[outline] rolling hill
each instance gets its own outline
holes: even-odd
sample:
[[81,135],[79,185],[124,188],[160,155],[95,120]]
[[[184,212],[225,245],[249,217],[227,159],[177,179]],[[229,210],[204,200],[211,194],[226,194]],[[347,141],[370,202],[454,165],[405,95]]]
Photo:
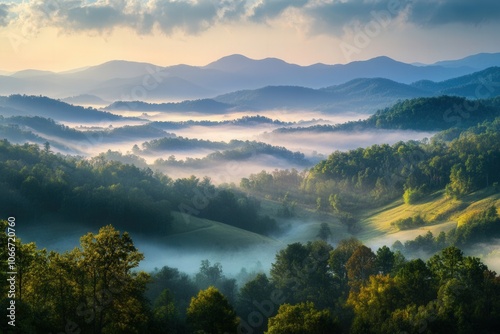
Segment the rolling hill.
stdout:
[[0,96],[0,107],[3,107],[2,116],[37,116],[55,119],[59,121],[80,122],[118,121],[126,118],[92,108],[85,108],[78,106],[74,106],[61,101],[41,96],[12,95],[10,96]]
[[214,99],[201,99],[199,100],[188,100],[180,102],[160,103],[150,103],[139,101],[117,101],[104,108],[106,110],[112,110],[119,111],[128,110],[150,112],[150,111],[173,112],[189,112],[208,113],[213,114],[229,112],[233,105],[213,100]]
[[313,105],[317,106],[332,101],[331,95],[327,92],[309,88],[294,86],[269,86],[254,90],[247,90],[239,91],[219,96],[213,99],[223,103],[235,105],[242,109],[256,110],[277,109],[281,108],[288,109],[296,109],[309,108]]
[[460,77],[447,80],[441,82],[421,81],[412,84],[412,86],[436,95],[453,95],[477,99],[493,97],[500,95],[500,85],[497,83],[500,82],[500,67],[491,67],[484,70]]
[[180,249],[187,249],[194,250],[198,249],[209,250],[234,250],[247,248],[252,246],[263,247],[274,247],[278,248],[284,245],[283,243],[275,239],[222,223],[185,214],[178,212],[173,212],[172,234],[161,238],[161,241],[166,245]]
[[67,97],[61,100],[61,101],[65,102],[69,104],[78,105],[97,105],[101,106],[108,105],[111,103],[108,101],[106,101],[97,96],[88,94],[82,94],[75,96]]
[[424,131],[439,131],[457,127],[460,128],[466,128],[494,118],[500,116],[500,102],[497,98],[485,100],[475,101],[468,100],[462,97],[450,96],[441,96],[437,97],[426,97],[405,100],[398,102],[390,107],[379,109],[376,113],[364,120],[353,121],[336,125],[315,125],[307,127],[285,127],[274,130],[275,133],[312,132],[362,131],[366,130],[383,129],[394,129]]
[[[390,246],[397,240],[402,241],[411,240],[420,235],[425,235],[429,230],[436,236],[442,231],[446,232],[456,228],[460,221],[469,215],[475,213],[485,210],[492,205],[500,209],[500,193],[492,187],[489,187],[472,193],[459,200],[452,199],[445,196],[444,192],[440,191],[426,196],[417,203],[413,205],[405,204],[402,200],[398,200],[383,207],[367,210],[362,213],[361,224],[363,228],[358,237],[362,240],[370,244],[385,244]],[[420,216],[428,223],[423,226],[408,230],[400,231],[391,224],[398,220],[415,216]]]

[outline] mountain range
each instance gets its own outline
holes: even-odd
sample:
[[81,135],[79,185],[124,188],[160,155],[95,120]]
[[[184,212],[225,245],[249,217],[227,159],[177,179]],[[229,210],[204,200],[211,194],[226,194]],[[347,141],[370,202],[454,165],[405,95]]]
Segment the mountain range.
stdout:
[[500,67],[492,67],[481,71],[447,80],[438,82],[423,80],[410,84],[406,84],[383,78],[364,78],[354,79],[345,83],[317,89],[299,86],[266,86],[258,89],[242,90],[220,95],[210,99],[191,100],[175,103],[151,103],[136,101],[117,101],[105,108],[110,111],[119,110],[178,112],[221,113],[237,110],[259,111],[276,109],[317,111],[329,113],[353,112],[372,113],[379,109],[392,105],[395,101],[420,97],[430,97],[444,95],[458,96],[473,99],[482,99],[500,96]]
[[[131,100],[171,102],[189,99],[209,98],[240,90],[251,90],[269,86],[298,86],[314,89],[344,84],[357,78],[383,78],[404,84],[409,84],[424,80],[439,82],[480,71],[493,66],[500,66],[500,53],[480,54],[457,60],[439,62],[431,65],[413,65],[397,61],[387,57],[379,57],[363,61],[357,61],[346,64],[329,65],[320,63],[307,66],[292,64],[276,58],[256,60],[240,55],[232,55],[224,57],[205,66],[176,65],[164,67],[146,63],[117,60],[94,66],[58,73],[31,69],[12,73],[0,72],[0,95],[20,94],[43,95],[60,99],[83,96],[89,101],[104,101]],[[415,88],[427,89],[426,85]]]

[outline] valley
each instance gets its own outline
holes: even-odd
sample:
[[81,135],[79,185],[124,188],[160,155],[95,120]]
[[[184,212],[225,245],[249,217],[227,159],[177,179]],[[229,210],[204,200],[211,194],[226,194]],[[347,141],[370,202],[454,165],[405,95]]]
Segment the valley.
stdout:
[[0,0],[0,229],[0,282],[1,334],[453,334],[500,334],[500,43],[500,2],[491,0],[328,0],[279,1],[275,0]]
[[[259,279],[279,285],[278,264],[295,249],[325,270],[326,289],[339,296],[335,308],[345,307],[350,287],[341,268],[334,268],[339,252],[347,252],[346,262],[358,248],[376,257],[391,256],[395,272],[418,261],[433,261],[445,250],[460,246],[464,257],[477,256],[491,270],[500,271],[499,187],[500,139],[500,68],[417,66],[380,58],[334,68],[319,65],[306,68],[271,59],[257,61],[233,55],[203,67],[171,66],[159,85],[138,100],[116,99],[117,94],[146,88],[136,83],[143,70],[151,72],[151,64],[112,62],[68,74],[28,72],[5,75],[27,90],[0,97],[0,180],[0,214],[24,222],[18,233],[24,243],[34,242],[42,254],[70,254],[88,238],[126,232],[145,259],[133,265],[153,278],[146,293],[152,294],[163,285],[172,292],[177,284],[184,284],[188,295],[172,297],[182,316],[192,295],[214,284],[244,315],[242,293]],[[56,95],[29,87],[27,82],[44,84],[45,77],[75,89],[69,99]],[[324,308],[330,303],[306,288],[309,277],[301,285],[308,297],[287,289],[290,300],[313,300]],[[383,79],[373,64],[388,69]],[[218,84],[208,90],[208,83],[216,77]],[[287,270],[299,270],[294,261]],[[363,69],[366,77],[353,77]],[[347,326],[351,320],[335,320]]]

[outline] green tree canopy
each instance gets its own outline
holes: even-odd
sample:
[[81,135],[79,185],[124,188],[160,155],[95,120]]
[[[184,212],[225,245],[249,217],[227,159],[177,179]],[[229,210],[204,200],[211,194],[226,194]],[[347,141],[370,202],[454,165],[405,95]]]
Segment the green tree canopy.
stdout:
[[295,305],[285,304],[281,305],[276,316],[269,319],[268,326],[268,330],[265,334],[332,334],[340,332],[336,324],[333,320],[328,310],[317,310],[312,302],[307,302]]
[[200,291],[196,297],[193,297],[187,311],[187,323],[196,331],[201,331],[201,333],[214,334],[236,333],[236,329],[238,325],[239,320],[233,308],[225,297],[214,287],[209,287],[208,289]]

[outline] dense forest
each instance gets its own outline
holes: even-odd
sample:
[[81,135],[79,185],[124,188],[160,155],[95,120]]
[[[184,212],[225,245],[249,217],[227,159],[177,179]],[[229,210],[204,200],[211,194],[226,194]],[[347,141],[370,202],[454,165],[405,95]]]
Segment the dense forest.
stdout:
[[[322,333],[495,333],[500,327],[500,278],[477,258],[465,256],[459,248],[449,246],[425,262],[419,259],[407,260],[401,253],[384,246],[374,251],[355,239],[342,240],[335,248],[323,241],[291,244],[277,253],[270,273],[246,273],[244,282],[239,287],[234,279],[225,277],[221,264],[202,261],[197,275],[189,276],[169,266],[147,273],[136,269],[144,257],[127,232],[121,233],[108,224],[95,234],[89,233],[81,238],[79,247],[64,253],[38,249],[34,243],[15,242],[16,283],[14,304],[2,297],[3,309],[15,309],[14,327],[2,322],[2,332],[7,333],[221,333],[315,334]],[[3,260],[2,281],[7,281],[7,261]],[[3,246],[0,255],[2,259],[8,259],[8,251]],[[2,221],[2,230],[12,225],[12,221]],[[2,295],[7,297],[8,285],[2,285]],[[2,244],[7,244],[7,235],[2,233]]]
[[453,129],[439,133],[429,140],[400,142],[393,144],[374,145],[345,152],[337,151],[316,165],[306,174],[294,173],[292,177],[286,178],[264,171],[241,180],[241,187],[254,194],[261,194],[275,198],[281,198],[286,194],[292,199],[316,209],[338,213],[342,217],[351,217],[345,221],[352,221],[361,209],[377,207],[401,197],[408,204],[416,203],[425,195],[442,189],[449,197],[458,199],[476,190],[492,187],[497,190],[500,177],[497,171],[500,160],[500,117],[490,121],[486,121],[462,131],[451,141],[446,140]]
[[259,214],[259,201],[240,192],[214,186],[208,178],[200,179],[193,177],[173,180],[148,168],[139,168],[132,165],[104,159],[103,155],[88,159],[58,155],[52,153],[48,144],[41,148],[35,144],[13,145],[4,140],[0,142],[0,182],[3,190],[0,196],[0,202],[4,208],[18,213],[17,217],[31,224],[56,217],[62,221],[83,223],[90,228],[96,228],[108,224],[112,224],[121,229],[152,235],[164,235],[170,233],[171,211],[173,210],[215,220],[251,231],[266,234],[276,229],[276,224],[273,219]]

